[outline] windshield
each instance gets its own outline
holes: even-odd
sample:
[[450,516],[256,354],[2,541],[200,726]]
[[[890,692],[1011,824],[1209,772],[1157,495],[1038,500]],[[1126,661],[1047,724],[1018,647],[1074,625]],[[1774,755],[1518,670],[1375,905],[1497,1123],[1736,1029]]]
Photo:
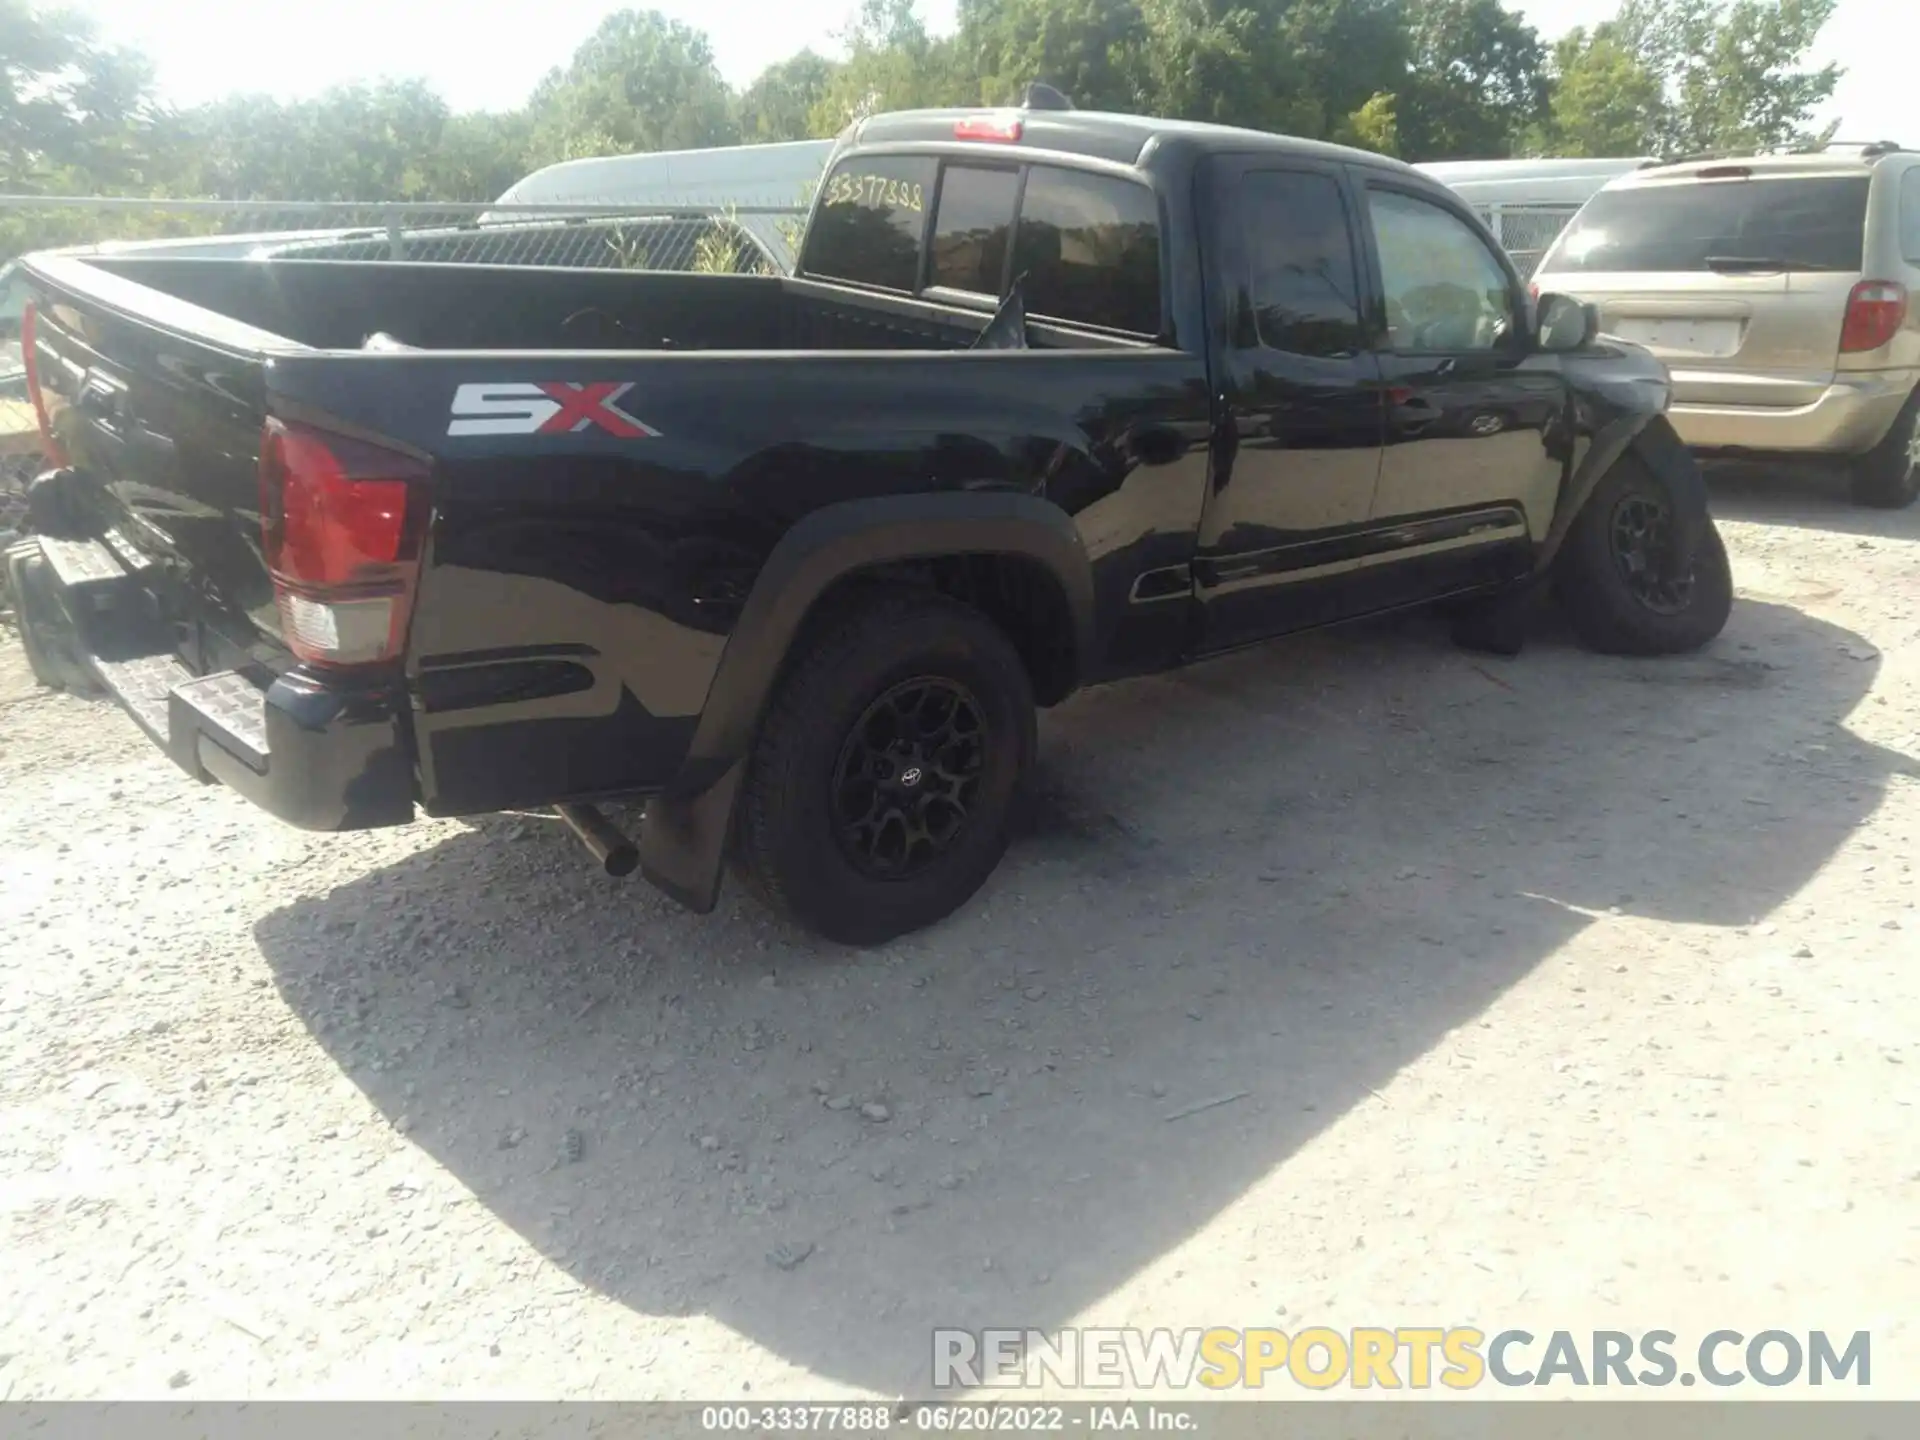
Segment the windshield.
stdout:
[[1855,272],[1861,268],[1869,176],[1848,174],[1828,177],[1785,176],[1633,186],[1599,193],[1586,205],[1559,240],[1541,269],[1554,272],[1696,272],[1770,263],[1783,269]]

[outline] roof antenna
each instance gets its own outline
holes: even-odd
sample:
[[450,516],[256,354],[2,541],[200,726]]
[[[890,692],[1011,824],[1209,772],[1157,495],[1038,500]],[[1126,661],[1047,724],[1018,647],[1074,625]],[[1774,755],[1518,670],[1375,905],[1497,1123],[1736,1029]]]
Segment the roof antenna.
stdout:
[[1061,91],[1045,82],[1035,81],[1028,84],[1023,95],[1022,106],[1027,109],[1069,111],[1075,108],[1070,99]]

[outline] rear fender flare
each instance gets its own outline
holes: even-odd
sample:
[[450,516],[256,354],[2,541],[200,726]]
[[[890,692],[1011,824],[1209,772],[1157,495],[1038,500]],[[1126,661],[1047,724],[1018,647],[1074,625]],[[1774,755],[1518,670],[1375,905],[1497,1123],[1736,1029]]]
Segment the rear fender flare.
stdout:
[[1095,605],[1091,566],[1074,523],[1059,507],[1037,496],[1009,491],[964,491],[862,499],[828,505],[801,520],[778,542],[752,587],[721,657],[686,758],[663,792],[648,804],[639,844],[642,872],[659,888],[696,911],[710,912],[716,901],[734,804],[754,735],[788,655],[817,600],[845,576],[876,566],[953,555],[1012,555],[1039,562],[1060,585],[1072,621],[1075,675],[1088,673],[1095,645]]

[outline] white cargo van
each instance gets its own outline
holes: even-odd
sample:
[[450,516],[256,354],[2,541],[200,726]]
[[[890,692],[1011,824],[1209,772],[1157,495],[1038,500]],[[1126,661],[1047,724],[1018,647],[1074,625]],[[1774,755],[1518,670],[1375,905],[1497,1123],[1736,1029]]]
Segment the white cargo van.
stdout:
[[1428,163],[1415,166],[1468,200],[1524,273],[1530,275],[1552,243],[1589,199],[1612,181],[1652,163],[1648,157],[1576,159],[1548,158]]
[[[523,178],[498,197],[498,205],[655,205],[670,209],[711,209],[731,212],[738,224],[787,271],[795,261],[789,236],[793,227],[779,222],[792,217],[754,211],[805,208],[835,141],[811,140],[581,159],[550,165]],[[483,222],[503,221],[510,217],[490,214]]]

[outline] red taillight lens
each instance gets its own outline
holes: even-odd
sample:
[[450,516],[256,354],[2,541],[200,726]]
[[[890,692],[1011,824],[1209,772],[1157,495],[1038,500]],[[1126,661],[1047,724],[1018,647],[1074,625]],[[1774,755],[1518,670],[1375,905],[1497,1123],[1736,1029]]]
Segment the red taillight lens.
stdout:
[[36,415],[43,452],[50,463],[61,467],[69,463],[66,453],[55,437],[47,404],[40,380],[37,350],[38,317],[37,306],[30,302],[22,309],[21,340],[28,393]]
[[1023,121],[1017,114],[999,114],[990,113],[966,117],[955,123],[954,135],[960,139],[1001,142],[1019,142],[1023,132]]
[[426,466],[412,457],[364,441],[270,418],[262,434],[260,468],[263,550],[274,583],[286,642],[299,658],[322,665],[359,665],[392,659],[402,652],[417,580],[420,542],[424,526]]
[[1853,287],[1848,300],[1840,344],[1841,353],[1856,353],[1877,350],[1892,340],[1906,319],[1909,294],[1904,286],[1895,282],[1865,281]]

